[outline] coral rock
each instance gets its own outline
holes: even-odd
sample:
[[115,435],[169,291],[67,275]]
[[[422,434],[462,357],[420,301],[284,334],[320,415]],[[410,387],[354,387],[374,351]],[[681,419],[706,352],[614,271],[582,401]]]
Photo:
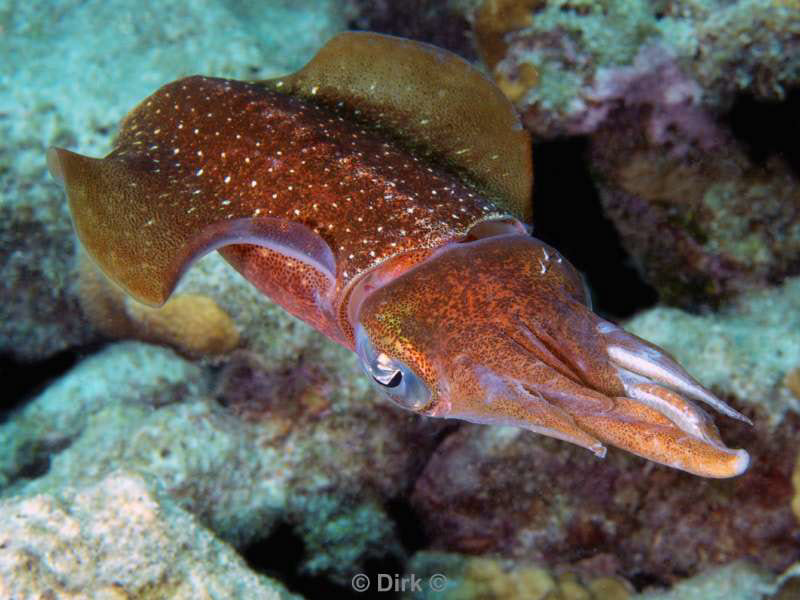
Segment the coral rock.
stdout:
[[376,397],[369,383],[359,374],[355,357],[348,350],[329,344],[305,352],[305,363],[287,371],[270,372],[275,366],[240,350],[234,354],[214,387],[214,370],[183,359],[168,349],[135,341],[112,345],[84,361],[0,425],[0,485],[3,496],[55,493],[68,486],[89,487],[116,469],[133,469],[158,477],[168,495],[222,539],[241,549],[266,539],[279,523],[288,523],[307,549],[302,568],[313,574],[323,574],[346,583],[368,559],[403,555],[386,503],[408,490],[436,444],[443,422],[414,416]]
[[129,297],[101,274],[84,255],[80,269],[81,300],[86,314],[104,334],[117,338],[131,338],[169,346],[188,356],[200,356],[224,354],[234,349],[239,343],[239,333],[232,319],[209,297],[198,294],[186,293],[175,295],[161,307],[155,308],[142,305]]
[[[568,572],[557,575],[541,566],[522,561],[484,557],[475,557],[426,551],[417,554],[412,558],[409,565],[411,572],[421,579],[422,595],[416,594],[415,598],[424,597],[437,598],[443,600],[628,600],[631,596],[630,585],[615,577],[593,578],[582,578]],[[444,583],[442,576],[446,577],[446,585],[441,593],[437,593],[436,583]]]
[[637,600],[760,600],[771,591],[773,578],[766,572],[744,561],[739,561],[729,565],[709,570],[701,574],[683,581],[666,591],[647,591],[639,596]]
[[792,484],[794,492],[791,505],[794,514],[798,521],[800,521],[800,455],[799,453],[792,475]]
[[[478,46],[497,83],[521,111],[524,124],[538,139],[580,135],[591,137],[591,168],[598,181],[604,207],[646,281],[656,288],[664,301],[683,307],[716,306],[745,290],[770,286],[800,272],[800,198],[797,168],[775,158],[765,161],[733,135],[748,136],[722,118],[738,100],[789,101],[783,109],[787,128],[796,113],[797,94],[788,93],[800,83],[800,12],[793,3],[768,0],[663,2],[628,0],[565,2],[558,0],[486,0],[470,13]],[[772,142],[775,157],[785,145],[787,156],[794,141]],[[748,121],[761,127],[764,119],[753,115]]]
[[[638,116],[622,119],[596,133],[592,140],[591,160],[599,185],[603,205],[644,276],[659,292],[663,301],[684,306],[721,303],[747,290],[773,285],[800,271],[800,181],[785,163],[775,159],[764,166],[755,165],[734,141],[713,142],[714,135],[726,140],[725,132],[699,131],[694,124],[695,141],[687,132],[680,137],[684,141],[665,145],[654,143],[647,129],[650,116]],[[681,144],[697,144],[695,149],[678,149]]]
[[[715,112],[729,107],[734,95],[745,91],[761,99],[781,100],[800,79],[800,62],[797,57],[800,12],[789,2],[760,1],[658,2],[627,0],[565,2],[558,0],[485,0],[468,12],[480,52],[495,78],[515,80],[521,64],[530,64],[540,73],[539,84],[517,100],[527,126],[536,133],[547,137],[592,133],[615,108],[637,109],[646,104],[654,113],[673,112],[687,108]],[[660,71],[657,86],[649,90],[642,79]],[[671,93],[652,95],[659,90]]]
[[793,369],[789,371],[784,379],[784,384],[799,401],[800,399],[800,367]]
[[275,581],[252,573],[230,547],[215,538],[161,491],[153,480],[134,473],[119,471],[111,474],[94,485],[83,488],[65,490],[57,495],[46,494],[0,501],[0,598],[154,598],[191,599],[216,597],[273,600],[296,598]]
[[130,300],[127,305],[127,312],[133,322],[137,323],[137,331],[142,339],[155,341],[169,345],[188,355],[211,355],[229,352],[239,344],[239,334],[232,320],[210,297],[193,294],[182,294],[170,299],[163,307],[155,308],[147,307]]

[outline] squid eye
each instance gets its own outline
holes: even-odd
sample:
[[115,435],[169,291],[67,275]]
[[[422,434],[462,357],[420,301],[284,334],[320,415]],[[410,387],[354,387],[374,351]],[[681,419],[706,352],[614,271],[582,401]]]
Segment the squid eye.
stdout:
[[393,373],[389,373],[386,375],[379,375],[373,374],[372,376],[374,380],[385,387],[389,388],[393,388],[399,386],[402,381],[402,371],[398,370]]
[[376,351],[363,328],[359,326],[356,333],[356,350],[361,360],[362,367],[379,389],[395,403],[408,410],[419,411],[427,407],[430,401],[431,395],[427,387],[423,382],[410,368],[400,361],[396,360],[381,352]]

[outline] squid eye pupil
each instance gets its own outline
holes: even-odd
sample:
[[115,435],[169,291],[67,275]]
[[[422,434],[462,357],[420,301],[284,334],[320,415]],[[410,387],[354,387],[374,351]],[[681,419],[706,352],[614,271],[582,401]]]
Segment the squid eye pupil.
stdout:
[[401,383],[402,379],[402,372],[398,370],[387,380],[383,377],[379,378],[374,376],[373,377],[377,382],[385,387],[390,388],[396,387]]

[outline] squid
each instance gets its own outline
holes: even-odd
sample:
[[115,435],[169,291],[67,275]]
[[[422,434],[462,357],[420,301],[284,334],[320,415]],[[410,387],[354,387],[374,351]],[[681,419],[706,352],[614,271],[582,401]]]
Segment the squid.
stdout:
[[193,75],[164,85],[124,118],[112,151],[100,160],[55,147],[46,154],[50,172],[65,188],[76,233],[93,262],[115,284],[142,303],[158,307],[168,299],[181,276],[196,258],[215,250],[259,290],[334,341],[356,352],[368,377],[392,402],[415,413],[491,425],[512,425],[576,444],[603,458],[609,444],[654,461],[701,476],[721,478],[742,474],[750,464],[747,451],[727,448],[702,404],[740,421],[750,421],[697,382],[668,353],[593,313],[580,275],[557,250],[531,236],[532,163],[529,137],[510,103],[488,78],[460,57],[430,45],[377,34],[348,32],[332,38],[304,68],[283,78],[249,82]]

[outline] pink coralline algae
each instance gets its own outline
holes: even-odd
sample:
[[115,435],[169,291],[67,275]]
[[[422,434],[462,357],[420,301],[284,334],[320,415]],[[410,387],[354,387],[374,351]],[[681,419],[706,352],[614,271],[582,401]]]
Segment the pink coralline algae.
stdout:
[[711,149],[720,145],[724,138],[711,116],[701,106],[703,91],[698,83],[684,73],[673,56],[663,47],[655,45],[642,47],[631,66],[598,69],[594,83],[586,89],[584,98],[575,99],[575,116],[569,117],[561,124],[571,134],[588,134],[596,132],[612,114],[624,111],[635,111],[646,106],[647,117],[642,124],[649,143],[655,146],[668,146],[674,153],[683,154],[692,143],[703,149]]

